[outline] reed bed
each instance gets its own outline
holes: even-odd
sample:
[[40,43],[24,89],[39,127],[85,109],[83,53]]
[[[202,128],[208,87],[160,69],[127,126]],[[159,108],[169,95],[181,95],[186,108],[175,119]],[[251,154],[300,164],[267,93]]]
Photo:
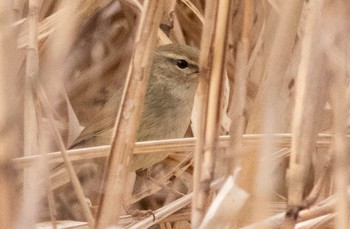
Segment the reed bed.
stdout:
[[[350,2],[343,0],[284,1],[280,0],[213,1],[199,0],[113,0],[94,1],[15,0],[0,2],[0,178],[0,228],[106,228],[113,225],[123,228],[159,228],[163,229],[196,228],[349,228],[349,201],[350,197],[349,174],[349,106],[350,102],[348,53],[350,53]],[[200,48],[199,70],[201,75],[191,119],[191,123],[184,138],[141,142],[135,142],[152,56],[156,47],[167,43],[181,43]],[[74,149],[69,149],[83,128],[110,98],[114,92],[124,86],[124,98],[115,125],[111,145]],[[148,177],[127,170],[131,154],[170,152],[165,160],[153,166]],[[95,172],[93,165],[87,167],[84,178],[76,171],[80,163],[107,158],[106,173],[100,172],[103,179],[103,187],[88,181]],[[131,100],[138,108],[131,111],[128,106]],[[64,172],[54,169],[64,163]]]

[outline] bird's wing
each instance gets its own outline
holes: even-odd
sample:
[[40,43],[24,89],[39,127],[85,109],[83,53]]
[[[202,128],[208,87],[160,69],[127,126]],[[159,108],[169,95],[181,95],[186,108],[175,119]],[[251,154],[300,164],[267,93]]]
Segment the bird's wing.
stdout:
[[122,88],[113,94],[113,95],[105,105],[94,115],[81,133],[78,137],[74,142],[70,148],[79,148],[100,145],[110,144],[111,132],[114,126],[119,107],[121,98]]

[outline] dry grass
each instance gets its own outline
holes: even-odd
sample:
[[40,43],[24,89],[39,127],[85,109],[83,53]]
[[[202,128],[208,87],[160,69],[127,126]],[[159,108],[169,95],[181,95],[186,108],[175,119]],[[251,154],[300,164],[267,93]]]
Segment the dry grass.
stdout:
[[[164,6],[153,0],[87,1],[17,0],[10,3],[0,3],[0,190],[0,228],[104,228],[114,222],[126,228],[332,228],[349,228],[349,141],[348,128],[350,96],[348,54],[350,50],[348,39],[350,35],[350,3],[344,0],[325,1],[319,0],[304,1],[260,0],[235,1],[173,0],[164,1]],[[131,116],[122,115],[129,110],[122,109],[117,121],[112,146],[99,146],[81,149],[68,149],[71,144],[91,117],[105,104],[114,92],[126,83],[125,99],[142,105],[147,77],[141,69],[148,69],[158,40],[158,45],[174,42],[200,47],[200,71],[202,76],[195,100],[191,123],[185,138],[134,143],[141,109],[136,109]],[[104,192],[94,183],[88,183],[76,174],[76,165],[85,161],[107,157],[109,161]],[[153,167],[149,178],[127,173],[129,154],[153,153],[170,152],[170,157]],[[63,162],[69,174],[56,176],[54,167]],[[61,187],[70,181],[74,185],[63,193]]]

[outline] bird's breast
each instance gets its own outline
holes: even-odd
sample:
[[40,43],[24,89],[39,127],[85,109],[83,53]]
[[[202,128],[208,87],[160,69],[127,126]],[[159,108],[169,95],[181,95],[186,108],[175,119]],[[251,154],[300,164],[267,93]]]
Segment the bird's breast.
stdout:
[[190,122],[191,113],[193,105],[193,101],[186,100],[172,99],[167,99],[165,98],[160,101],[156,102],[154,101],[146,106],[142,114],[141,120],[141,124],[138,133],[138,141],[155,140],[177,138],[182,138],[184,135]]

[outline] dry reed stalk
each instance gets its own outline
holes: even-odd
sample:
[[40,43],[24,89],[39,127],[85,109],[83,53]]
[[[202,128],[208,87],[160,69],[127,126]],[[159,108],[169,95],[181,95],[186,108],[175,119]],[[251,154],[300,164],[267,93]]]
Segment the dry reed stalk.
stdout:
[[[60,10],[55,13],[47,17],[38,23],[38,27],[37,29],[38,35],[38,39],[37,37],[38,42],[43,40],[50,36],[54,31],[55,30],[55,26],[64,16],[64,10]],[[29,42],[28,36],[29,34],[27,29],[23,28],[20,34],[17,43],[18,41],[18,48],[24,48],[28,46],[28,42]],[[24,22],[28,20],[28,18],[27,18],[20,20]],[[20,25],[17,21],[16,25]]]
[[[268,154],[276,150],[271,134],[288,129],[288,123],[286,120],[290,112],[289,101],[291,100],[288,88],[284,86],[289,84],[288,79],[285,75],[288,64],[291,58],[292,51],[295,44],[295,39],[300,16],[303,4],[303,1],[281,2],[283,5],[282,10],[278,19],[267,21],[274,24],[267,25],[267,30],[265,35],[276,33],[263,42],[268,43],[264,49],[266,65],[261,69],[265,74],[260,84],[247,126],[247,132],[252,132],[263,131],[265,138],[257,154],[252,154],[241,159],[242,171],[239,181],[239,185],[251,194],[250,204],[247,205],[246,212],[242,214],[242,222],[253,220],[261,219],[270,214],[267,207],[267,203],[271,200],[272,194],[271,189],[274,185],[274,179],[270,179],[274,166],[273,161],[270,162]],[[277,28],[275,32],[270,28],[274,26]],[[270,13],[270,18],[275,14]],[[275,21],[279,22],[277,26]]]
[[165,3],[165,8],[163,18],[157,32],[158,36],[158,46],[159,46],[172,43],[172,41],[169,37],[170,33],[174,26],[174,17],[176,4],[176,0],[168,0],[166,4]]
[[[183,139],[172,139],[141,142],[136,142],[134,150],[134,154],[140,154],[154,152],[154,153],[161,152],[182,152],[193,151],[195,148],[195,138],[185,138]],[[74,161],[86,159],[108,157],[110,149],[110,146],[99,146],[93,147],[67,150],[70,160]],[[34,156],[14,158],[12,161],[16,169],[21,169],[34,166],[36,161],[40,159],[40,155],[32,155]],[[242,136],[242,143],[244,148],[255,147],[261,144],[262,138],[265,137],[261,134],[246,134]],[[319,134],[316,140],[315,147],[320,148],[327,148],[331,147],[333,135],[329,134]],[[275,144],[279,147],[291,147],[291,134],[273,134]],[[48,163],[59,163],[64,162],[59,152],[47,153]],[[230,144],[230,136],[219,136],[219,148],[227,148]],[[350,142],[350,135],[347,135],[347,142]],[[245,152],[242,154],[246,154],[250,152]],[[278,158],[279,154],[275,157]]]
[[[240,176],[239,186],[252,193],[261,193],[257,200],[252,197],[253,206],[258,206],[254,210],[260,213],[262,208],[267,214],[255,215],[250,211],[247,218],[260,220],[243,228],[261,228],[262,223],[274,227],[281,227],[285,213],[281,213],[265,219],[271,207],[276,207],[277,203],[269,203],[269,190],[254,185],[271,172],[271,164],[280,163],[289,157],[291,144],[293,144],[293,160],[296,147],[307,155],[316,148],[315,159],[307,161],[317,169],[314,173],[314,183],[311,191],[307,191],[311,188],[303,188],[308,196],[302,200],[302,204],[310,205],[316,200],[320,202],[309,208],[299,211],[298,219],[294,221],[296,228],[327,227],[347,227],[347,203],[348,197],[345,193],[347,185],[346,177],[349,176],[345,172],[348,167],[344,148],[348,144],[349,136],[345,136],[345,120],[347,116],[347,104],[342,104],[349,94],[349,89],[340,83],[335,82],[342,90],[333,90],[333,99],[330,104],[334,111],[334,127],[335,135],[325,134],[316,135],[317,131],[329,128],[331,118],[326,116],[332,113],[332,110],[324,111],[322,106],[329,90],[317,88],[318,84],[327,84],[322,70],[330,70],[330,75],[335,78],[341,76],[346,80],[346,53],[340,44],[336,43],[334,38],[342,36],[339,31],[347,32],[346,27],[339,23],[342,10],[346,9],[347,3],[340,1],[333,3],[328,3],[328,7],[342,6],[339,11],[332,9],[336,12],[326,13],[322,20],[316,17],[315,29],[308,25],[304,26],[304,21],[298,19],[299,11],[294,7],[288,9],[289,14],[285,14],[283,5],[303,4],[299,1],[254,1],[251,10],[252,19],[250,27],[246,25],[250,19],[248,15],[243,16],[243,24],[240,15],[248,12],[248,5],[253,1],[245,1],[246,7],[239,7],[232,9],[229,13],[235,18],[229,31],[230,35],[229,55],[226,61],[228,75],[234,79],[234,95],[230,97],[230,114],[237,112],[232,125],[231,134],[236,140],[232,141],[228,135],[218,138],[218,148],[226,149],[230,146],[236,148],[235,153],[240,152],[238,156],[241,162],[243,170]],[[178,1],[174,12],[175,0],[168,0],[171,5],[165,22],[174,27],[167,36],[163,31],[158,30],[159,44],[173,42],[183,43],[198,46],[203,18],[204,0]],[[175,174],[177,182],[185,178],[178,176],[191,165],[187,151],[195,150],[195,138],[184,139],[143,142],[135,144],[134,153],[161,152],[186,152],[175,156],[180,164],[176,167],[164,173],[156,183],[160,185],[152,184],[131,196],[125,197],[125,204],[129,205],[163,188],[171,193],[177,192],[169,190],[171,174]],[[65,16],[57,6],[54,0],[43,1],[40,11],[36,15],[40,21],[36,26],[38,30],[37,42],[40,50],[45,52],[51,39],[56,36],[55,29]],[[290,69],[298,65],[300,52],[303,57],[298,76],[307,76],[315,87],[306,88],[307,94],[300,96],[300,83],[298,87],[297,103],[306,105],[297,107],[294,113],[294,119],[303,119],[305,124],[299,125],[300,129],[298,133],[293,128],[293,143],[289,133],[289,122],[292,111],[294,92],[293,80],[295,77]],[[16,0],[12,4],[13,15],[17,21],[10,23],[14,29],[21,29],[17,44],[21,49],[30,44],[29,37],[34,34],[26,28],[32,17],[24,8],[28,1]],[[178,213],[171,213],[176,210],[173,205],[167,205],[163,203],[161,206],[168,211],[167,214],[173,214],[161,221],[160,228],[176,228],[189,227],[189,223],[180,220],[190,220],[189,207]],[[76,161],[93,158],[108,157],[110,146],[102,146],[75,150],[66,150],[70,161]],[[12,61],[7,59],[8,48],[1,45],[11,43],[6,40],[7,34],[3,34],[5,23],[1,21],[0,44],[1,48],[0,59],[0,71],[11,72],[7,65]],[[81,20],[91,15],[99,6],[103,6],[112,0],[107,0],[100,2],[90,1],[80,1],[80,7],[83,13],[79,13]],[[40,155],[34,155],[15,159],[13,164],[17,170],[24,168],[28,169],[39,164]],[[0,198],[7,201],[2,203],[2,209],[12,209],[12,205],[7,196],[12,194],[6,190],[12,190],[12,184],[8,177],[3,177],[6,181],[1,180]],[[274,97],[267,105],[267,110],[272,103],[274,117],[278,117],[275,123],[268,123],[262,120],[265,103],[264,97],[270,94]],[[334,159],[336,171],[333,182],[328,170],[324,168],[328,155],[326,150],[334,150]],[[266,126],[265,133],[271,131],[272,133],[281,132],[287,134],[272,134],[268,136],[264,134],[244,134],[244,126],[241,114],[244,108],[247,119],[247,133],[256,133]],[[307,2],[308,8],[303,10],[308,22],[315,12],[314,4],[323,0],[316,0]],[[59,152],[47,154],[47,163],[62,163],[63,159]],[[138,0],[123,0],[135,10],[142,10],[142,6]],[[0,223],[7,223],[11,217],[12,211],[2,211]],[[139,221],[123,215],[119,221],[122,226]],[[341,197],[338,200],[339,206],[334,195],[324,201],[320,201],[328,196],[333,190],[335,184]],[[257,150],[262,150],[267,164],[257,164],[261,157],[255,154]],[[8,101],[2,101],[0,112],[12,109]],[[154,224],[151,216],[140,222],[141,227]],[[47,56],[39,56],[47,64],[47,59],[56,58],[55,54],[48,52]],[[226,212],[219,212],[224,209],[220,207],[214,214],[217,217],[224,217]],[[191,180],[191,167],[185,175],[187,180],[186,188]],[[116,47],[115,49],[107,50],[115,53],[118,59],[123,55]],[[285,23],[292,23],[292,26],[285,26],[281,36],[282,26],[277,26],[278,22]],[[9,89],[5,87],[0,97],[8,98]],[[13,135],[5,133],[6,136],[0,135],[3,143]],[[247,221],[244,215],[247,211],[238,218],[238,223]],[[266,80],[261,79],[263,71],[268,73],[265,77],[276,76]],[[24,71],[19,67],[14,67],[16,70],[6,75],[15,76],[15,71]],[[283,52],[281,59],[271,56]],[[193,131],[196,138],[199,132],[194,125]],[[24,61],[24,55],[15,60],[19,62]],[[277,63],[270,64],[272,58],[278,59]],[[198,117],[194,116],[192,124],[198,122]],[[215,225],[219,226],[222,221],[214,220]],[[207,203],[214,203],[216,199],[208,199]],[[278,210],[284,211],[284,202]],[[275,47],[278,39],[280,39],[279,48]],[[274,88],[281,88],[277,91],[268,91]],[[328,221],[333,221],[338,225],[331,225]],[[219,124],[213,122],[212,125],[218,128]],[[272,178],[283,176],[276,173]],[[212,0],[206,7],[216,3]],[[105,63],[99,62],[99,67],[103,67]],[[167,167],[175,161],[166,162]],[[0,162],[7,164],[6,158]],[[279,71],[284,74],[271,74]],[[63,47],[57,44],[57,50]],[[48,90],[47,95],[53,101]],[[198,184],[198,175],[194,182]],[[301,191],[297,191],[295,195],[300,195]],[[307,112],[314,114],[307,117]],[[300,26],[295,34],[297,24]],[[94,75],[93,70],[87,74]],[[301,39],[304,45],[300,48]],[[211,39],[211,37],[203,37],[203,39]],[[21,144],[14,142],[12,146]],[[51,152],[58,149],[45,150]],[[40,132],[43,127],[39,124]],[[28,58],[28,62],[35,60]],[[297,179],[304,179],[302,175]],[[215,27],[214,23],[208,26]],[[232,165],[229,171],[234,170]],[[291,84],[291,89],[286,86]],[[317,101],[316,105],[311,101]],[[66,175],[67,181],[70,176]],[[270,186],[267,181],[265,185]],[[203,56],[208,57],[209,53]],[[324,85],[319,87],[327,88]],[[6,5],[7,9],[12,9]],[[39,112],[39,122],[41,120]],[[8,213],[6,217],[3,213]],[[245,80],[244,75],[248,76]],[[322,57],[326,57],[326,61]],[[320,77],[320,81],[316,76]]]
[[25,82],[24,121],[24,155],[27,156],[36,154],[38,151],[38,140],[37,136],[38,130],[38,123],[36,111],[35,100],[33,89],[34,82],[38,79],[39,69],[38,42],[38,18],[39,4],[37,0],[29,0],[29,15],[28,20],[29,32],[28,36],[29,36],[27,49],[26,54],[26,75]]
[[[318,203],[308,209],[301,210],[299,213],[297,222],[296,226],[298,226],[300,222],[301,223],[308,221],[314,220],[314,219],[330,215],[331,215],[333,219],[335,217],[336,209],[337,199],[336,195],[332,195],[322,200]],[[280,227],[282,226],[285,217],[285,213],[283,212],[284,213],[280,213],[268,218],[250,225],[241,228],[244,229],[251,229],[256,228],[260,225],[264,224],[271,228]],[[350,190],[348,187],[347,192],[347,198],[349,201],[350,197]]]
[[165,18],[162,22],[160,26],[169,37],[169,34],[170,30],[174,28],[174,21],[175,9],[177,0],[167,0],[167,4],[165,4],[165,14],[166,14]]
[[327,215],[333,213],[335,213],[336,205],[336,197],[337,196],[333,195],[322,201],[309,209],[305,209],[300,211],[299,214],[299,221],[303,222],[304,221],[316,218],[322,216]]
[[[318,217],[314,217],[310,219],[305,221],[299,222],[295,225],[295,229],[303,229],[324,228],[328,228],[330,227],[326,224],[334,218],[335,214],[325,214],[327,215],[322,215]],[[265,220],[257,222],[257,223],[242,227],[239,229],[249,229],[260,228],[262,224],[263,225],[268,228],[280,228],[284,218],[285,213],[281,213],[279,214],[271,217]]]
[[159,45],[162,45],[171,44],[172,42],[166,34],[160,29],[158,29],[157,34],[159,42],[158,41]]
[[208,103],[209,81],[209,74],[210,64],[212,56],[210,56],[210,43],[215,25],[215,20],[217,8],[217,4],[213,1],[206,1],[205,19],[204,17],[205,22],[202,33],[201,46],[199,68],[200,68],[201,76],[199,79],[199,84],[195,100],[195,105],[194,109],[196,109],[198,113],[198,117],[196,119],[194,134],[197,138],[196,142],[196,146],[194,154],[193,188],[194,196],[192,203],[192,207],[191,220],[192,224],[191,228],[198,228],[204,216],[203,207],[207,198],[207,194],[204,193],[204,196],[200,196],[201,190],[202,189],[201,185],[202,173],[203,169],[202,167],[204,159],[203,156],[205,137],[206,121],[206,114]]
[[[334,108],[334,130],[335,134],[334,138],[335,164],[334,163],[335,171],[335,186],[338,195],[337,199],[336,212],[337,212],[336,219],[336,228],[348,228],[349,218],[348,216],[349,212],[349,206],[347,198],[347,188],[349,184],[348,163],[349,165],[348,146],[345,139],[347,129],[347,125],[346,127],[350,97],[346,95],[347,90],[346,83],[347,80],[345,72],[338,68],[335,78],[332,100]],[[343,63],[337,63],[344,66],[346,66],[345,59],[343,59]],[[346,98],[345,103],[343,102],[341,98]]]
[[287,174],[288,190],[288,203],[287,216],[284,225],[285,228],[293,228],[296,222],[298,213],[304,204],[303,199],[304,190],[307,180],[307,175],[311,165],[311,154],[314,150],[315,138],[317,135],[317,129],[319,129],[320,115],[323,109],[325,103],[328,79],[319,65],[324,62],[321,58],[321,54],[317,46],[320,42],[317,34],[321,34],[319,30],[320,25],[315,22],[321,2],[314,1],[311,11],[309,15],[302,47],[301,61],[299,69],[298,76],[296,83],[296,100],[293,119],[292,134],[293,132],[292,151]]
[[[68,49],[70,48],[71,40],[68,34],[73,31],[75,25],[76,19],[74,12],[76,12],[76,3],[71,4],[67,3],[62,5],[62,15],[60,23],[58,23],[57,30],[61,33],[62,37],[53,37],[48,50],[48,55],[52,55],[52,57],[44,62],[40,73],[45,76],[41,80],[37,79],[31,83],[36,94],[36,96],[39,100],[40,107],[43,114],[46,114],[53,133],[52,139],[56,142],[59,149],[60,149],[64,164],[66,166],[67,172],[72,183],[73,189],[77,197],[79,203],[82,209],[82,213],[92,228],[94,221],[91,212],[87,204],[83,191],[73,167],[71,162],[66,152],[66,148],[56,121],[57,114],[54,108],[57,104],[55,98],[57,100],[59,92],[62,81],[62,76],[63,70],[61,66]],[[55,205],[53,195],[49,186],[48,195],[48,199],[51,218],[52,216],[55,221],[55,208],[53,204]],[[49,142],[44,142],[44,140],[50,140],[49,136],[43,135],[44,131],[41,135],[41,147],[45,147],[38,152],[47,151],[49,146]],[[70,22],[69,26],[63,24],[69,20]],[[45,84],[47,91],[45,91],[43,84]],[[50,186],[52,181],[47,181]],[[53,102],[49,102],[49,96]],[[53,221],[53,227],[55,227],[55,223]],[[45,129],[42,125],[41,130]],[[41,119],[41,125],[44,123]],[[62,25],[65,26],[63,31]],[[48,134],[47,130],[44,134]],[[47,158],[45,154],[43,156]]]
[[253,1],[249,0],[244,2],[244,11],[242,31],[242,36],[237,48],[236,66],[234,76],[234,84],[232,90],[233,91],[232,96],[230,107],[231,107],[231,112],[229,115],[231,119],[231,124],[230,131],[231,139],[230,146],[226,151],[228,163],[227,175],[233,174],[235,166],[237,163],[238,156],[242,151],[242,138],[244,133],[245,125],[246,118],[244,113],[245,111],[245,100],[247,92],[248,64],[248,59],[249,55],[250,47],[249,35],[251,30],[252,25],[253,7]]
[[178,18],[176,14],[174,14],[174,34],[176,42],[181,43],[179,44],[184,44],[186,43],[184,34],[180,23]]
[[[198,138],[196,146],[195,157],[194,192],[192,218],[192,228],[197,228],[201,223],[204,216],[205,206],[208,196],[210,190],[209,185],[214,176],[215,155],[218,148],[218,137],[220,133],[221,121],[220,108],[223,103],[222,98],[222,94],[224,74],[224,69],[226,49],[226,44],[228,33],[229,12],[232,7],[232,2],[219,1],[216,3],[207,2],[207,10],[205,14],[205,22],[202,37],[200,61],[200,70],[203,79],[201,79],[198,94],[205,93],[201,101],[208,104],[202,105],[202,109],[200,109],[199,126],[200,133],[197,133]],[[207,82],[203,82],[209,78],[209,86]],[[203,153],[203,162],[200,158]]]
[[[178,0],[176,8],[176,17],[178,20],[182,30],[181,33],[184,33],[185,43],[192,46],[199,47],[200,42],[201,38],[201,34],[202,24],[198,17],[197,17],[193,11],[184,4]],[[198,7],[198,4],[196,4],[196,7]],[[202,13],[200,14],[203,15]]]
[[191,1],[187,0],[181,0],[183,3],[191,9],[201,22],[203,25],[204,20],[203,16],[197,8]]
[[134,6],[134,7],[138,9],[136,10],[142,11],[143,7],[141,3],[137,0],[122,0],[126,2],[132,6]]
[[[263,74],[265,72],[265,68],[267,53],[270,54],[272,43],[271,41],[274,36],[278,21],[277,12],[270,9],[270,5],[262,2],[260,8],[258,8],[259,1],[254,5],[257,9],[253,13],[252,17],[256,18],[257,22],[252,25],[250,33],[250,45],[253,49],[249,55],[249,60],[247,68],[248,79],[247,80],[247,94],[245,103],[245,114],[247,121],[244,128],[246,133],[259,133],[262,131],[256,126],[261,126],[259,116],[255,114],[261,111],[261,105],[258,101],[262,99],[260,94],[262,86],[258,87],[258,85],[261,85]],[[254,179],[255,181],[258,160],[257,149],[253,148],[251,154],[237,158],[242,169],[238,181],[238,185],[250,193],[254,193]],[[254,200],[250,199],[247,205],[239,218],[239,225],[251,219],[249,212],[249,206]],[[236,36],[232,30],[232,37],[237,40],[242,38]],[[229,113],[232,114],[232,111],[235,107],[230,107]],[[239,10],[239,11],[243,12],[243,3]],[[236,26],[241,32],[243,28]],[[240,67],[236,65],[235,68]],[[239,20],[238,15],[237,18]]]
[[160,20],[162,12],[162,2],[158,2],[154,0],[145,1],[135,42],[135,50],[132,58],[120,107],[116,121],[113,140],[112,141],[111,150],[106,171],[106,183],[97,214],[97,220],[95,228],[105,228],[110,225],[115,224],[120,214],[122,201],[124,192],[122,187],[126,180],[128,171],[130,156],[133,150],[136,138],[136,131],[138,127],[150,69],[153,54],[156,47],[156,33]]
[[[333,128],[335,133],[334,138],[334,150],[333,154],[334,160],[334,183],[337,196],[335,207],[336,214],[334,224],[336,228],[348,228],[350,224],[349,219],[349,203],[348,199],[349,175],[349,159],[348,145],[345,139],[346,138],[350,99],[350,90],[348,84],[350,74],[349,73],[348,54],[349,50],[348,40],[350,24],[347,17],[350,10],[350,4],[340,1],[334,1],[330,4],[324,4],[323,13],[330,18],[327,20],[323,19],[322,23],[325,31],[330,33],[323,45],[324,51],[327,57],[327,66],[332,76],[332,85],[330,91],[330,99],[333,109]],[[333,23],[338,24],[335,28]]]
[[[37,110],[35,93],[33,84],[38,80],[39,74],[38,38],[38,13],[40,9],[40,3],[36,0],[29,0],[29,15],[27,19],[28,31],[28,45],[26,51],[26,57],[24,95],[24,144],[23,148],[24,152],[24,156],[36,155],[39,151],[39,141],[38,137],[39,133],[39,115]],[[38,187],[32,182],[38,178],[34,168],[24,169],[23,196],[23,203],[22,207],[24,212],[21,220],[22,226],[34,227],[35,214],[37,213],[38,207],[37,203],[38,197]]]
[[17,156],[22,142],[21,138],[22,124],[22,117],[21,112],[22,110],[19,105],[21,100],[16,98],[21,97],[15,94],[18,89],[17,81],[19,79],[15,73],[19,65],[18,62],[18,53],[16,49],[16,32],[11,25],[13,23],[11,15],[11,2],[7,1],[1,1],[0,4],[0,79],[0,87],[0,201],[1,205],[0,218],[0,228],[13,228],[17,221],[17,215],[18,211],[17,204],[18,196],[16,196],[16,188],[15,183],[17,174],[12,165],[10,159]]
[[73,187],[73,189],[77,196],[77,198],[82,209],[84,216],[88,222],[90,228],[92,228],[94,224],[94,219],[86,201],[84,193],[77,175],[75,171],[71,161],[68,156],[66,148],[63,140],[55,124],[53,116],[53,110],[50,103],[48,99],[45,91],[42,86],[43,85],[38,85],[37,89],[40,101],[47,110],[46,110],[48,114],[49,118],[50,124],[54,133],[54,136],[58,146],[60,148],[61,154],[71,182]]
[[[244,8],[243,13],[242,33],[237,45],[236,63],[234,75],[234,80],[230,105],[230,110],[229,117],[231,118],[230,135],[231,136],[229,148],[226,149],[227,167],[227,176],[233,175],[236,166],[239,166],[238,155],[241,155],[243,150],[243,136],[245,129],[245,123],[246,119],[245,114],[245,102],[247,91],[247,82],[249,69],[248,68],[248,61],[250,49],[250,34],[252,26],[253,6],[253,1],[245,1],[243,5]],[[236,214],[240,211],[230,212],[232,217],[230,223],[232,228],[236,224],[233,219],[237,219]],[[241,208],[243,206],[236,203],[240,201],[246,201],[241,195],[236,195],[235,201],[236,205]],[[237,194],[237,189],[232,189],[231,192],[235,191],[235,194]],[[244,191],[242,189],[240,193]],[[242,197],[242,200],[238,199]]]

